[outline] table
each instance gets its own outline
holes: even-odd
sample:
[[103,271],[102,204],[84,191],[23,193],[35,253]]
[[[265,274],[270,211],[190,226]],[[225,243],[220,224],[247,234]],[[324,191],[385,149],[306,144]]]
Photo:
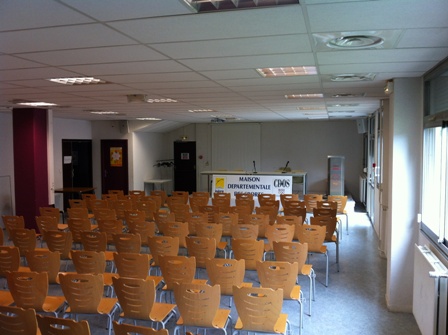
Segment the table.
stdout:
[[94,193],[95,187],[62,187],[64,188],[59,188],[54,190],[55,193],[62,193],[64,196],[64,212],[69,206],[69,201],[67,200],[75,198],[74,195],[77,195],[76,199],[81,199],[83,193]]
[[270,172],[259,172],[255,173],[251,171],[221,171],[218,170],[214,171],[202,171],[200,175],[207,175],[208,190],[210,193],[210,176],[217,175],[261,175],[276,176],[274,175],[293,176],[293,184],[295,177],[301,178],[301,182],[296,182],[296,184],[302,184],[303,188],[303,194],[306,194],[306,182],[307,172],[301,171],[292,171],[283,173],[278,171]]
[[145,180],[144,183],[144,190],[146,195],[146,187],[149,186],[150,186],[150,190],[154,190],[156,189],[156,185],[158,185],[159,189],[167,191],[165,189],[165,184],[169,183],[173,180],[169,179],[152,179],[148,180]]

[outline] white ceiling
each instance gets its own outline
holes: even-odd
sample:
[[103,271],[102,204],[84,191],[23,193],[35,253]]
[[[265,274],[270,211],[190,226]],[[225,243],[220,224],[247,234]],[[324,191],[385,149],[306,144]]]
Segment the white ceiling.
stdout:
[[[306,120],[314,113],[323,113],[312,107],[327,107],[329,118],[360,118],[372,113],[379,107],[381,99],[388,99],[383,90],[387,80],[400,77],[419,77],[448,56],[448,0],[301,0],[299,5],[197,14],[181,0],[0,0],[0,112],[9,112],[17,99],[57,103],[52,109],[56,117],[92,120],[134,120],[138,117],[156,117],[164,120],[149,127],[145,131],[164,131],[190,123],[207,123],[216,116],[232,122],[282,122]],[[358,50],[342,50],[327,47],[323,42],[330,36],[367,35],[381,36],[385,40],[381,47]],[[254,69],[260,67],[283,67],[288,66],[317,66],[318,75],[275,78],[263,78]],[[48,78],[90,76],[105,80],[110,84],[68,86],[48,82]],[[334,82],[330,80],[332,74],[376,74],[374,81]],[[127,95],[142,94],[150,98],[174,98],[178,103],[128,103]],[[324,99],[285,99],[286,94],[324,93]],[[119,111],[119,116],[101,116],[90,114],[90,110]],[[211,109],[215,112],[191,113],[190,109]],[[336,94],[355,95],[351,97],[331,97]]]

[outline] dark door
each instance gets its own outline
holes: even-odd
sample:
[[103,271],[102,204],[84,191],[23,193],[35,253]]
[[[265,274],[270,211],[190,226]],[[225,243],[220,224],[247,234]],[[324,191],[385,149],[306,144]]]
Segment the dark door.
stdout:
[[101,140],[101,154],[102,188],[102,194],[106,194],[110,190],[122,190],[127,195],[129,190],[128,171],[128,144],[127,140]]
[[[92,187],[93,182],[92,169],[92,140],[79,140],[63,139],[62,142],[63,170],[63,188],[82,187]],[[64,208],[67,208],[69,203],[69,199],[77,195],[74,193],[64,193]]]
[[196,142],[188,142],[180,141],[178,142],[174,142],[174,190],[181,191],[187,191],[191,193],[196,191]]

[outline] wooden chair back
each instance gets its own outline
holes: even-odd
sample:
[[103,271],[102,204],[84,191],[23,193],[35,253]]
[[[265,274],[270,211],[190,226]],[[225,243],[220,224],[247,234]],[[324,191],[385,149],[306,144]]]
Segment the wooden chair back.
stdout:
[[153,328],[149,327],[139,326],[123,323],[118,323],[117,321],[113,321],[113,325],[114,333],[116,335],[127,335],[131,334],[138,335],[169,335],[169,333],[167,329],[161,329],[157,330]]
[[145,195],[145,192],[142,190],[130,190],[129,193],[129,195],[136,196],[140,196],[140,197]]
[[276,198],[275,194],[261,193],[257,195],[257,198],[260,205],[261,205],[262,202],[266,200],[276,200]]
[[69,208],[88,208],[87,203],[87,201],[83,199],[69,199]]
[[82,199],[86,201],[86,204],[89,211],[90,212],[92,213],[92,210],[91,201],[97,199],[96,194],[84,194],[83,192],[82,197]]
[[81,243],[81,232],[84,231],[88,231],[92,230],[92,225],[90,220],[88,219],[68,218],[67,221],[68,228],[69,230],[72,234],[72,238],[74,243]]
[[122,253],[114,253],[114,262],[116,266],[118,275],[121,277],[124,277],[146,279],[149,274],[150,268],[150,258],[148,254]]
[[45,300],[48,293],[48,274],[45,272],[37,273],[39,272],[28,272],[17,271],[15,272],[11,272],[7,274],[7,280],[9,289],[17,307],[26,308],[32,308],[38,311],[42,311]]
[[184,248],[186,248],[186,238],[189,234],[188,226],[188,222],[166,222],[163,226],[163,233],[165,236],[178,237],[179,239],[179,247]]
[[84,274],[104,274],[106,267],[106,260],[104,252],[89,251],[81,250],[72,250],[71,255],[74,266],[77,273]]
[[113,239],[113,234],[119,234],[123,232],[123,221],[120,219],[98,219],[98,231],[106,233],[108,243],[112,244],[114,242]]
[[336,209],[337,211],[338,206],[337,202],[333,201],[324,200],[322,201],[317,201],[317,208],[323,208]]
[[24,218],[23,216],[11,215],[3,215],[2,218],[4,225],[9,236],[11,235],[10,233],[11,229],[19,228],[24,229],[25,227],[25,223]]
[[171,213],[163,211],[159,211],[154,214],[154,219],[158,228],[159,232],[163,234],[163,228],[162,228],[164,223],[169,222],[175,221],[175,217],[174,213]]
[[69,306],[69,313],[94,314],[98,313],[98,307],[101,301],[103,294],[104,287],[102,274],[89,274],[67,273],[59,273],[59,279],[60,285],[65,298]]
[[207,196],[194,196],[190,197],[189,202],[190,208],[192,212],[199,212],[199,206],[204,206],[208,205],[209,201],[209,195],[206,191]]
[[160,196],[154,195],[146,195],[142,197],[141,197],[139,201],[139,202],[143,202],[150,201],[155,203],[155,212],[159,211],[162,206],[162,199]]
[[67,213],[69,218],[76,218],[85,219],[89,219],[89,213],[87,207],[83,208],[84,207],[73,207],[75,208],[69,207],[71,208],[67,208]]
[[304,194],[304,200],[307,211],[308,212],[312,212],[313,210],[313,208],[317,208],[317,202],[323,200],[323,195],[321,194]]
[[140,253],[141,251],[141,237],[139,234],[123,233],[119,233],[117,234],[113,234],[113,237],[114,245],[118,253]]
[[166,202],[167,195],[165,191],[163,190],[154,190],[150,192],[150,195],[157,196],[159,196],[161,200],[161,206],[164,206]]
[[14,246],[18,247],[20,252],[20,256],[25,256],[27,252],[36,249],[36,243],[37,235],[34,229],[21,228],[17,228],[10,231],[10,237],[13,242]]
[[41,216],[51,216],[56,218],[59,223],[61,220],[61,213],[59,209],[60,208],[50,207],[39,207],[39,211]]
[[148,243],[151,254],[153,258],[154,265],[159,266],[159,257],[163,255],[167,255],[174,256],[178,255],[179,249],[179,237],[163,236],[154,236],[148,238]]
[[122,316],[126,318],[148,320],[156,298],[156,292],[154,280],[148,279],[129,278],[120,276],[121,277],[113,277],[113,284],[122,312]]
[[281,205],[284,209],[286,201],[299,201],[299,195],[297,194],[280,194],[280,199]]
[[275,290],[269,288],[251,287],[240,287],[234,286],[233,291],[233,295],[237,312],[239,317],[235,326],[235,329],[239,329],[258,332],[283,333],[281,329],[277,328],[277,323],[282,310],[283,300],[283,290],[279,289]]
[[122,190],[108,190],[108,194],[113,194],[118,196],[116,197],[120,196],[124,196],[124,191]]
[[231,226],[231,230],[232,242],[234,238],[235,239],[252,239],[256,240],[258,238],[259,232],[259,227],[258,225],[250,224],[234,224]]
[[[175,204],[183,204],[183,205],[187,204],[185,201],[185,197],[183,196],[177,196],[173,195],[166,198],[166,203],[170,211],[172,211],[172,206]],[[187,200],[188,202],[188,199]]]
[[208,223],[208,215],[207,213],[195,212],[189,212],[188,214],[187,212],[186,220],[188,223],[189,235],[196,235],[196,225],[199,224],[204,224]]
[[290,242],[286,242],[281,241],[277,242],[273,242],[273,247],[275,258],[277,261],[293,263],[297,263],[299,272],[305,264],[307,260],[308,254],[308,244],[306,243],[294,242],[296,241]]
[[293,290],[296,286],[297,276],[299,269],[298,263],[293,263],[277,261],[265,261],[263,262],[258,262],[256,263],[258,277],[260,281],[260,285],[265,288],[279,289],[283,289],[283,299],[291,299]]
[[252,214],[246,217],[244,221],[245,224],[253,224],[258,226],[258,237],[260,238],[264,238],[265,236],[266,226],[269,225],[270,221],[269,215],[263,213],[259,214],[258,213],[256,214]]
[[279,215],[278,217],[277,215],[276,223],[279,224],[288,224],[294,226],[295,226],[298,224],[303,224],[303,218],[300,216],[288,215]]
[[307,211],[305,207],[290,207],[292,208],[285,207],[283,212],[285,216],[295,216],[302,217],[302,218],[304,222],[307,216]]
[[277,214],[280,208],[280,202],[279,200],[263,199],[263,200],[259,202],[261,208],[262,207],[275,207]]
[[214,238],[217,244],[220,242],[222,237],[223,225],[218,223],[202,223],[196,225],[196,235],[200,237],[203,237]]
[[337,213],[337,208],[322,207],[320,208],[314,208],[312,212],[314,217],[323,216],[325,216],[336,217]]
[[214,194],[213,192],[213,197],[211,198],[216,199],[225,199],[229,201],[230,204],[231,194],[228,192],[215,192]]
[[[230,204],[230,198],[224,197],[217,197],[212,198],[212,205],[218,207],[218,211],[221,212],[229,212]],[[217,194],[221,194],[223,193],[219,193]]]
[[57,251],[52,251],[44,249],[35,250],[27,252],[25,257],[28,265],[31,271],[40,273],[42,272],[46,272],[48,276],[48,281],[51,285],[57,283],[58,275],[60,268],[60,253]]
[[175,283],[192,283],[195,277],[196,269],[196,261],[195,257],[177,256],[159,255],[159,265],[161,270],[162,276],[166,285],[166,289],[173,290]]
[[38,228],[40,233],[44,235],[46,231],[53,230],[58,230],[58,219],[52,216],[36,216],[35,218],[36,224]]
[[231,206],[229,210],[229,213],[234,213],[238,214],[238,222],[240,223],[244,223],[247,217],[253,214],[253,209],[248,205],[237,205],[235,206]]
[[[110,204],[108,199],[103,198],[101,199],[92,199],[89,201],[90,207],[95,216],[95,218],[99,218],[98,217],[96,213],[96,210],[103,209],[111,209]],[[116,196],[114,196],[114,197],[116,201]]]
[[15,306],[0,306],[0,334],[5,335],[33,335],[37,334],[38,329],[38,325],[36,319],[36,313],[34,309],[26,309]]
[[216,253],[216,248],[217,244],[215,238],[204,237],[196,236],[190,236],[186,238],[187,252],[190,257],[195,257],[196,261],[196,267],[201,268],[205,268],[206,262],[207,259],[214,258]]
[[38,326],[40,330],[43,335],[91,335],[89,324],[87,320],[75,321],[77,320],[59,318],[55,317],[41,315],[37,315],[37,320]]
[[235,198],[238,199],[246,199],[253,200],[253,194],[247,193],[237,193],[236,195],[235,193]]
[[182,318],[182,321],[185,326],[190,326],[214,328],[214,320],[219,308],[221,291],[219,285],[209,286],[211,285],[203,284],[181,283],[174,286],[174,295],[177,307]]
[[323,249],[323,244],[325,240],[326,234],[326,227],[317,225],[303,225],[299,227],[298,231],[299,243],[308,243],[308,252],[316,252],[321,253]]
[[71,231],[65,231],[52,230],[44,232],[44,235],[47,246],[50,251],[56,251],[60,253],[60,259],[70,259],[70,252],[72,248],[73,240]]
[[154,221],[132,221],[134,222],[129,222],[128,225],[129,233],[134,234],[140,235],[141,245],[144,246],[148,246],[148,237],[155,236],[156,234],[156,225]]
[[113,200],[111,204],[112,204],[112,208],[115,209],[117,217],[117,219],[124,220],[125,220],[125,212],[133,209],[133,205],[131,200],[125,199],[121,200],[119,199],[117,200]]
[[273,250],[273,242],[276,241],[292,242],[294,236],[295,230],[295,226],[287,224],[276,224],[272,225],[268,225],[266,228],[265,236],[268,242],[268,246],[265,246],[265,250]]
[[268,216],[269,218],[269,224],[274,224],[277,216],[278,216],[278,208],[275,207],[277,206],[271,206],[265,205],[267,206],[263,206],[257,207],[255,209],[255,213],[258,214],[263,214]]
[[348,198],[347,196],[339,195],[328,195],[327,200],[329,201],[336,202],[337,204],[337,213],[340,214],[345,214],[346,212],[345,210]]
[[233,254],[235,259],[239,260],[240,259],[245,259],[245,266],[246,270],[256,270],[256,262],[262,260],[264,251],[264,241],[260,240],[246,239],[232,239],[232,248]]
[[252,213],[254,211],[255,203],[254,199],[244,199],[246,198],[240,199],[236,198],[235,201],[235,205],[238,206],[248,206],[251,210]]
[[315,216],[310,218],[310,224],[313,225],[317,225],[322,226],[326,228],[325,241],[330,242],[335,242],[334,238],[336,230],[337,223],[337,219],[334,215],[334,217],[330,216]]
[[170,210],[173,214],[174,212],[175,220],[175,221],[180,222],[187,222],[190,211],[190,207],[188,204],[182,203],[174,203],[170,205]]
[[0,277],[6,278],[8,272],[18,271],[20,266],[20,253],[18,248],[14,246],[0,246]]
[[[158,209],[157,204],[154,200],[138,200],[136,204],[136,209],[139,211],[143,211],[145,214],[144,221],[153,221],[154,219],[154,213],[159,210]],[[129,221],[127,221],[128,223],[129,225]]]
[[171,195],[176,197],[180,197],[184,198],[184,203],[187,204],[189,199],[189,192],[185,191],[172,191]]
[[282,205],[284,209],[297,208],[306,208],[306,205],[304,201],[302,200],[295,200],[285,199],[282,204]]
[[95,231],[85,231],[81,232],[81,242],[85,251],[95,251],[99,252],[101,251],[105,252],[107,248],[107,235],[105,232]]
[[219,207],[212,205],[207,205],[205,206],[199,206],[199,212],[203,213],[207,213],[208,217],[208,222],[214,222],[214,217],[216,213],[219,213]]
[[125,220],[126,224],[129,224],[129,222],[134,221],[145,221],[146,219],[147,214],[145,211],[137,210],[139,209],[135,209],[131,210],[126,210],[125,213]]
[[222,236],[227,237],[233,236],[232,235],[232,225],[234,224],[238,224],[238,213],[216,213],[215,215],[215,219],[214,221],[218,224],[222,224]]
[[211,258],[206,261],[206,269],[208,277],[210,281],[211,285],[220,285],[222,295],[232,295],[233,286],[241,286],[244,280],[245,274],[245,260],[243,259],[238,260],[234,259]]

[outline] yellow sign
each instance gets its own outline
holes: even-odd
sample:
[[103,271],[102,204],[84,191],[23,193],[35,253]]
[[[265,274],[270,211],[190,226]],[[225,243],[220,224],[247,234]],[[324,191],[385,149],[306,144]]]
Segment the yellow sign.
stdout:
[[225,187],[225,178],[221,178],[223,177],[219,178],[216,178],[215,181],[215,189],[224,189]]
[[122,147],[111,147],[110,150],[110,163],[111,167],[122,167]]

